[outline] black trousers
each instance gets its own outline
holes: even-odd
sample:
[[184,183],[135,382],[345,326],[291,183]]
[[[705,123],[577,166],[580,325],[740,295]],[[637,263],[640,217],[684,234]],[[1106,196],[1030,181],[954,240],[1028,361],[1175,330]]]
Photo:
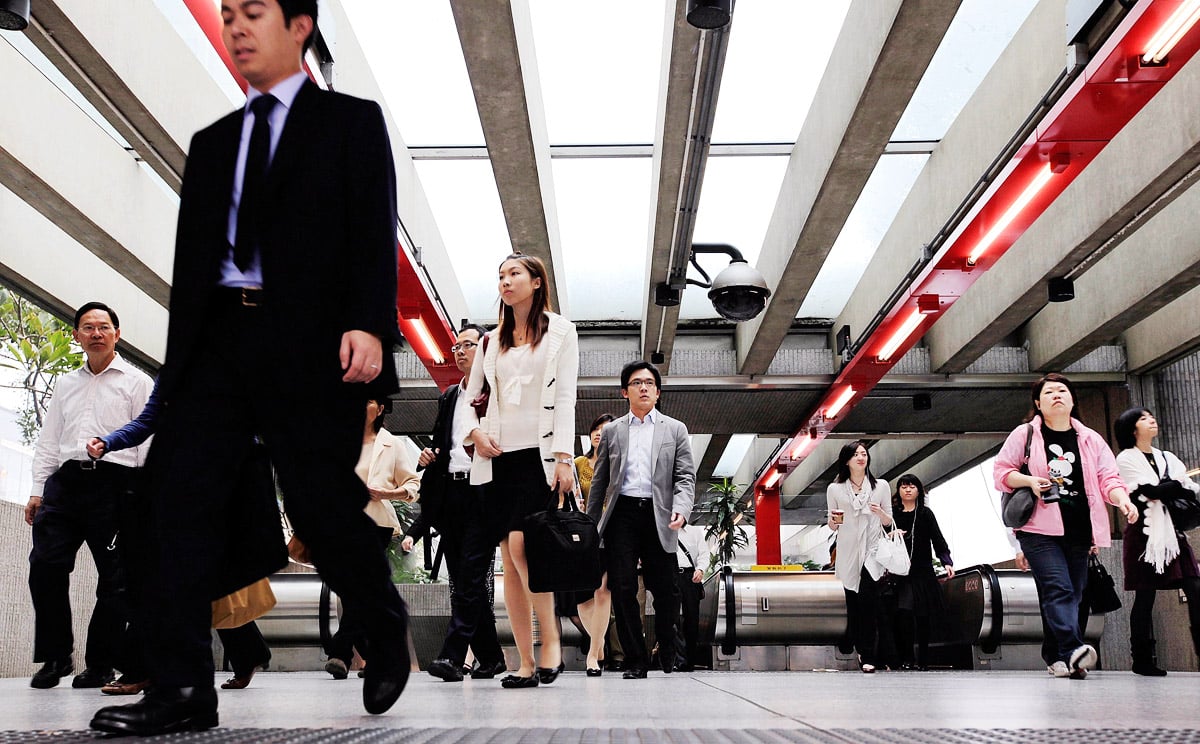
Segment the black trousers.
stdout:
[[74,644],[69,596],[69,580],[79,549],[86,543],[97,568],[98,578],[95,604],[89,624],[85,660],[87,668],[106,670],[117,666],[121,640],[128,614],[121,592],[123,582],[117,542],[121,503],[131,497],[137,470],[110,463],[98,463],[94,469],[85,469],[78,461],[68,461],[46,481],[41,508],[34,517],[28,582],[35,613],[34,662],[39,663],[69,658]]
[[[232,535],[241,534],[230,509],[240,472],[250,460],[255,435],[260,435],[268,450],[292,525],[308,547],[322,579],[362,618],[373,651],[372,668],[384,673],[407,663],[407,609],[391,581],[389,567],[375,537],[375,523],[362,512],[369,495],[353,470],[360,454],[367,387],[340,383],[337,347],[326,339],[291,339],[312,344],[312,368],[278,370],[271,332],[258,310],[226,301],[213,309],[196,343],[204,349],[177,379],[152,446],[149,464],[161,567],[151,600],[152,679],[162,687],[213,687],[210,602],[218,592],[219,568],[228,556]],[[316,386],[303,380],[328,380]]]
[[224,648],[225,660],[235,676],[244,677],[257,667],[267,664],[271,658],[271,652],[255,622],[251,621],[239,627],[228,629],[218,629],[217,632]]
[[890,633],[884,634],[885,642],[881,649],[879,628],[880,610],[877,582],[872,578],[864,567],[860,573],[860,584],[857,592],[845,589],[846,602],[850,634],[862,664],[870,664],[889,663],[895,653]]
[[[364,661],[369,661],[370,657],[369,643],[365,624],[350,605],[345,605],[338,624],[338,629],[332,637],[327,653],[330,657],[342,660],[349,667],[356,647]],[[392,527],[377,526],[375,534],[380,550],[386,558],[388,547],[393,536]]]
[[640,558],[642,575],[646,588],[654,597],[655,631],[660,650],[674,648],[675,620],[679,612],[679,591],[676,584],[677,562],[675,554],[666,552],[659,541],[652,500],[619,496],[603,535],[609,582],[617,623],[618,633],[625,656],[626,669],[646,669],[649,665],[649,658],[637,596],[638,586],[637,566]]
[[496,546],[485,501],[485,488],[470,485],[468,479],[458,480],[447,478],[441,519],[443,552],[451,580],[451,616],[439,656],[460,664],[464,661],[469,647],[482,667],[505,660],[497,635],[495,617],[487,586],[488,569],[493,564]]
[[699,635],[699,608],[703,587],[702,583],[693,582],[694,569],[689,567],[677,569],[677,583],[680,594],[680,608],[682,620],[681,629],[685,645],[686,664],[696,664],[699,659],[698,639]]

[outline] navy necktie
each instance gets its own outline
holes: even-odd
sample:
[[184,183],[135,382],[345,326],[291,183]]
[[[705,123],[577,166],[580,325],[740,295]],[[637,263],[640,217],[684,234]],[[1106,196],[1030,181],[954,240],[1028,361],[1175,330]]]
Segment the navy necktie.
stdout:
[[269,163],[270,145],[270,113],[278,101],[273,95],[262,95],[249,104],[254,119],[243,176],[241,196],[238,209],[234,250],[234,263],[240,271],[245,271],[250,265],[254,254],[258,248],[258,224],[263,186]]

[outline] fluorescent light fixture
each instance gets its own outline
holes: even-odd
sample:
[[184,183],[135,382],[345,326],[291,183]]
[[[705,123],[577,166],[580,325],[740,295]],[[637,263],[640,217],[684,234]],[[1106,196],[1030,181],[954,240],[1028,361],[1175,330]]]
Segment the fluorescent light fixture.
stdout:
[[767,489],[773,488],[783,475],[780,470],[776,469],[762,484],[762,488]]
[[837,415],[854,396],[855,392],[852,386],[847,385],[842,392],[830,407],[825,411],[825,419],[834,419]]
[[794,445],[789,454],[790,459],[798,459],[804,454],[806,450],[816,442],[816,439],[807,433],[796,436]]
[[1161,64],[1170,52],[1195,24],[1200,18],[1200,0],[1184,0],[1152,38],[1141,58],[1144,64]]
[[445,363],[445,358],[440,348],[433,338],[428,328],[423,319],[417,318],[418,319],[408,321],[420,340],[425,349],[425,356],[431,359],[435,364],[441,364]]
[[1046,164],[1038,173],[1026,189],[1022,192],[970,253],[967,260],[969,266],[975,265],[979,258],[1047,183],[1053,174],[1050,164]]
[[877,355],[878,361],[888,361],[896,351],[921,323],[924,316],[920,309],[916,309],[906,318],[898,330],[891,336]]

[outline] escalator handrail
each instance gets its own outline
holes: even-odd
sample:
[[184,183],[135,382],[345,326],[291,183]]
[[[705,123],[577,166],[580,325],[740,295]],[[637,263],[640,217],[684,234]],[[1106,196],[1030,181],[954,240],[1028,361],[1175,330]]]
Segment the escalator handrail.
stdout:
[[979,639],[980,648],[984,653],[991,654],[995,653],[1003,643],[1004,605],[1003,590],[997,573],[994,567],[989,564],[979,564],[956,571],[956,576],[965,574],[972,571],[978,572],[990,592],[991,618],[991,627],[987,636]]
[[726,631],[721,646],[721,652],[727,656],[731,656],[735,653],[737,648],[735,632],[736,620],[736,607],[733,569],[727,565],[722,570],[722,579],[724,583],[726,624]]

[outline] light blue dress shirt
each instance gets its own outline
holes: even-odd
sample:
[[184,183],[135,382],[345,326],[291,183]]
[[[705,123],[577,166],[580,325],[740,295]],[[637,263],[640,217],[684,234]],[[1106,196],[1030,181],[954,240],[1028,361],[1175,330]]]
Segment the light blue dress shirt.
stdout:
[[625,496],[648,498],[653,496],[652,476],[654,431],[659,413],[656,409],[651,409],[643,420],[631,413],[629,424],[629,438],[624,475],[619,493]]
[[[230,248],[221,265],[219,285],[233,287],[261,287],[263,283],[260,255],[256,252],[245,272],[240,271],[234,263],[232,247],[236,239],[237,215],[242,193],[245,165],[255,117],[250,108],[250,102],[264,94],[249,86],[246,103],[227,224],[227,238]],[[307,73],[300,71],[282,81],[269,91],[279,102],[270,113],[270,139],[269,158],[273,158],[289,112],[300,89],[307,79]]]

